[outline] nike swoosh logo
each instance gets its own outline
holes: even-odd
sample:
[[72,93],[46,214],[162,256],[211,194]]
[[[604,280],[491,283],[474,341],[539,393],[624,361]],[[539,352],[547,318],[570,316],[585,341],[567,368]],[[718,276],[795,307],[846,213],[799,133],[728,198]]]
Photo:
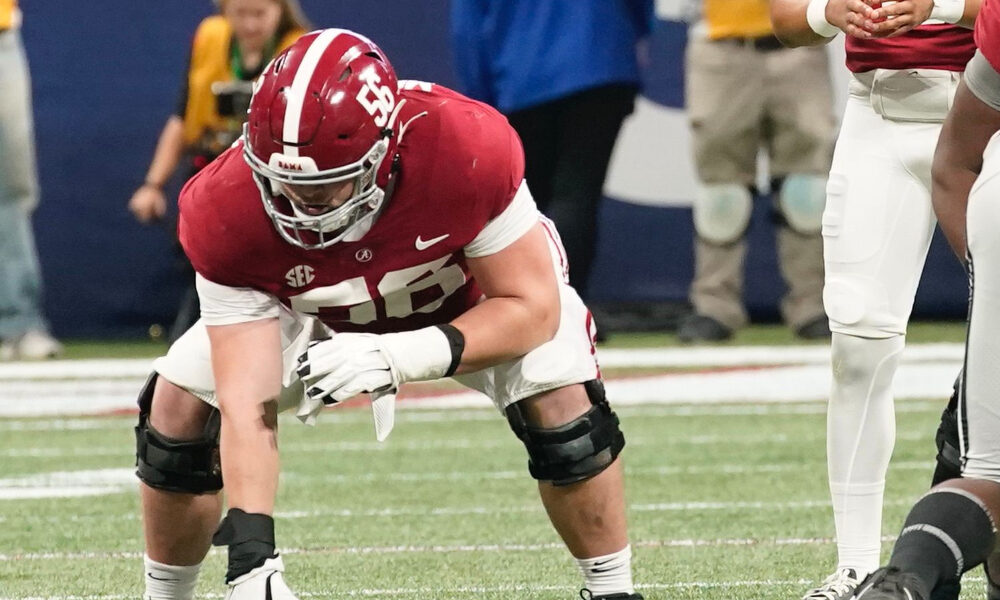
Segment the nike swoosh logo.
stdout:
[[161,578],[147,572],[146,575],[151,579],[159,581],[168,582],[178,582],[179,580],[180,579],[170,578]]
[[594,562],[590,570],[593,573],[602,573],[611,571],[614,568],[599,568],[613,561],[615,559],[606,559],[606,560]]
[[446,234],[427,240],[422,240],[420,236],[416,237],[415,245],[416,249],[421,251],[426,249],[442,241],[450,236],[450,234]]
[[271,573],[267,578],[265,582],[265,600],[272,600],[271,578],[273,577],[274,573]]

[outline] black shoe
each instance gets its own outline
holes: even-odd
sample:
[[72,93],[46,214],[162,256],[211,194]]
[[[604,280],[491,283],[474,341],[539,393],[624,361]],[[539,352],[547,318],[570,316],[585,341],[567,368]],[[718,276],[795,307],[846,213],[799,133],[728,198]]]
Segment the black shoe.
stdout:
[[815,340],[827,338],[831,337],[831,331],[829,327],[829,320],[824,314],[813,319],[798,327],[795,332],[799,338],[807,340]]
[[896,567],[885,567],[879,569],[870,575],[862,583],[856,596],[856,600],[927,600],[928,596],[924,593],[923,582],[914,575],[900,570]]
[[679,340],[685,343],[707,341],[722,341],[730,339],[733,334],[732,330],[713,318],[695,313],[692,313],[683,319],[677,333]]
[[636,593],[630,594],[625,593],[597,596],[593,596],[589,589],[583,588],[580,593],[580,598],[584,600],[644,600],[640,594]]

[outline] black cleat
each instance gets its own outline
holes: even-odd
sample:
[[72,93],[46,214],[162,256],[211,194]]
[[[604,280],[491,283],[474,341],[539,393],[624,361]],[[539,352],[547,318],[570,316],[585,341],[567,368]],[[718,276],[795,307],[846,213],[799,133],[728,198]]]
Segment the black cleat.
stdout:
[[883,567],[873,573],[860,585],[856,596],[856,600],[929,600],[923,589],[923,583],[915,575],[902,571],[896,567]]
[[686,343],[712,341],[722,341],[730,339],[734,332],[712,317],[692,313],[683,319],[677,333],[679,340]]
[[580,598],[584,600],[644,600],[640,594],[636,593],[631,594],[625,593],[597,596],[593,596],[589,589],[584,588],[580,592]]

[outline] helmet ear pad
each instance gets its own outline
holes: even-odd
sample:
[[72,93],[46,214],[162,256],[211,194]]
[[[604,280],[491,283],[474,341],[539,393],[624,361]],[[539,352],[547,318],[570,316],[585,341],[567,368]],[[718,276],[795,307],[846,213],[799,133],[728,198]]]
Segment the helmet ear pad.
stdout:
[[[380,49],[366,37],[345,30],[329,29],[306,34],[271,62],[257,81],[244,132],[244,156],[257,178],[264,206],[279,232],[286,241],[307,248],[326,247],[340,240],[369,216],[375,217],[385,194],[378,185],[384,158],[395,150],[394,120],[400,104],[397,98],[398,83],[394,70]],[[319,216],[301,215],[287,200],[275,194],[276,184],[306,185],[335,183],[351,179],[357,181],[354,194],[339,208]]]

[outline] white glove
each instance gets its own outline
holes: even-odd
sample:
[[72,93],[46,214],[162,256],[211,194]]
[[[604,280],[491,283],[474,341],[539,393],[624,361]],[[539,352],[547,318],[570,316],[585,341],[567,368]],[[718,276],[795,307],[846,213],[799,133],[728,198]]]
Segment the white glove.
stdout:
[[386,334],[338,333],[326,340],[313,342],[299,358],[298,375],[302,379],[307,396],[332,405],[362,393],[375,393],[394,392],[404,382],[437,379],[446,375],[453,362],[452,348],[448,338],[439,327],[428,327],[415,331]]
[[285,583],[283,577],[284,566],[280,556],[267,559],[264,564],[237,578],[229,583],[225,600],[298,600]]

